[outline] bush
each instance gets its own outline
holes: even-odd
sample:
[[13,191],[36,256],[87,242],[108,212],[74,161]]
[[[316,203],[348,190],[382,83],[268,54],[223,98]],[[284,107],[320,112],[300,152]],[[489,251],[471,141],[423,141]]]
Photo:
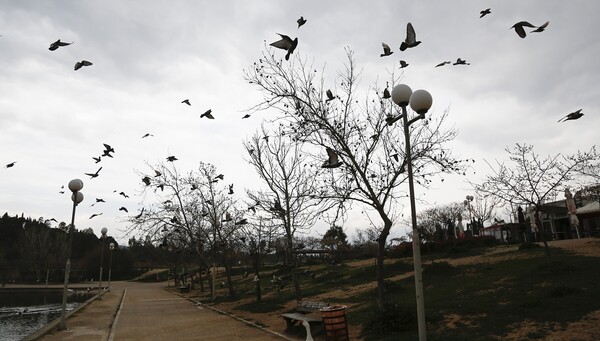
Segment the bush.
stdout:
[[405,307],[394,304],[387,304],[382,311],[377,309],[368,316],[368,319],[364,326],[363,331],[361,336],[368,340],[380,340],[382,336],[386,336],[398,332],[416,330],[416,311],[411,307]]

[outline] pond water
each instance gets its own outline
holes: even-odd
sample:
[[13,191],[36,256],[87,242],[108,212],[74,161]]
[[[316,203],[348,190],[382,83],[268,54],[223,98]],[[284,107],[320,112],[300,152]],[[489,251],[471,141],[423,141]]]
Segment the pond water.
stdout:
[[[25,290],[9,289],[0,291],[0,340],[7,341],[20,340],[60,316],[62,311],[62,289],[58,290],[39,290],[31,289]],[[84,291],[71,291],[68,300],[66,310],[68,311],[72,310],[79,304],[85,301],[93,295]]]

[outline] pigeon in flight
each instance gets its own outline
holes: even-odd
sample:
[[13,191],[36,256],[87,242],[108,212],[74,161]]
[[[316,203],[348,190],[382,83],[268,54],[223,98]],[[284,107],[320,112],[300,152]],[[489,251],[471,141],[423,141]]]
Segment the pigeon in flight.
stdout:
[[467,63],[466,60],[462,60],[461,58],[458,58],[456,62],[452,64],[455,65],[470,65],[470,63]]
[[173,161],[179,160],[174,156],[169,156],[165,159],[169,162],[175,162]]
[[545,30],[549,23],[549,21],[546,21],[545,23],[530,32],[531,33],[543,32]]
[[246,114],[241,118],[244,119],[251,117],[251,115],[250,114]]
[[86,60],[82,60],[81,62],[77,62],[74,67],[74,69],[75,71],[80,69],[81,67],[86,66],[90,66],[94,64]]
[[518,37],[524,38],[526,37],[526,33],[524,29],[524,27],[535,28],[537,27],[535,26],[530,23],[526,21],[520,21],[512,26],[511,29],[514,28],[516,33],[520,36]]
[[16,163],[16,161],[9,163],[5,165],[5,168],[9,168],[13,167]]
[[122,190],[120,193],[119,191],[119,195],[121,195],[125,198],[129,198],[128,194],[127,196]]
[[392,54],[393,52],[389,46],[389,45],[383,42],[382,41],[383,53],[379,56],[381,57],[388,56]]
[[410,21],[407,25],[407,32],[406,36],[405,41],[401,43],[400,50],[404,51],[408,48],[410,48],[415,47],[421,43],[421,41],[417,41],[416,38],[416,34],[414,29]]
[[209,119],[214,119],[214,116],[210,113],[212,113],[212,110],[210,109],[208,110],[200,116],[200,118],[207,117]]
[[190,99],[186,99],[181,102],[181,103],[188,104],[186,105],[191,106],[191,104],[189,100]]
[[148,176],[144,176],[142,179],[142,183],[143,181],[145,185],[148,186],[150,185],[151,180]]
[[51,44],[49,48],[50,51],[54,51],[58,49],[60,47],[67,46],[73,43],[74,42],[69,43],[65,42],[61,42],[60,39]]
[[401,66],[400,67],[400,68],[404,68],[408,66],[409,64],[404,61],[405,60],[400,60],[399,62]]
[[298,28],[299,28],[304,25],[307,21],[307,20],[302,17],[304,16],[302,16],[297,20]]
[[328,102],[335,99],[335,97],[330,89],[329,88],[326,92],[327,99],[326,102]]
[[323,163],[322,168],[336,168],[342,165],[342,163],[339,159],[337,154],[336,151],[328,147],[326,147],[327,152],[328,156],[328,160]]
[[94,217],[102,215],[102,213],[98,213],[98,214],[95,213],[93,214],[88,218],[90,219],[94,218]]
[[451,64],[451,61],[445,61],[443,62],[442,62],[436,65],[435,67],[439,67],[443,66],[447,64]]
[[585,114],[581,113],[582,109],[580,109],[567,115],[559,120],[558,122],[563,122],[569,120],[576,120],[580,118]]
[[229,190],[228,194],[232,195],[233,193],[234,195],[233,184],[232,184],[230,185],[229,186]]
[[122,207],[119,208],[119,211],[123,211],[127,213],[128,213],[128,212],[127,208],[122,206]]
[[109,145],[105,143],[103,143],[103,144],[105,148],[102,156],[107,156],[112,158],[113,156],[109,153],[113,153],[115,152],[114,148]]
[[143,135],[142,138],[150,137],[151,136],[155,136],[149,133],[147,133]]
[[162,173],[160,171],[154,170],[155,174],[155,177],[158,177],[162,175]]
[[387,87],[386,87],[383,92],[383,98],[386,99],[391,98],[391,95]]
[[224,180],[224,175],[222,174],[220,174],[216,176],[214,180],[219,180],[217,179]]
[[102,168],[101,166],[95,173],[83,173],[86,175],[90,176],[91,180],[93,178],[96,178],[99,174],[99,173]]
[[285,60],[289,60],[290,55],[292,54],[297,46],[298,42],[298,38],[295,38],[293,41],[289,36],[277,33],[281,38],[281,39],[277,41],[270,44],[270,45],[287,51],[287,53],[285,57]]
[[480,11],[480,18],[482,18],[487,15],[491,13],[491,8],[487,8],[487,9]]
[[97,157],[92,157],[95,162],[95,163],[99,163],[101,160],[101,156]]

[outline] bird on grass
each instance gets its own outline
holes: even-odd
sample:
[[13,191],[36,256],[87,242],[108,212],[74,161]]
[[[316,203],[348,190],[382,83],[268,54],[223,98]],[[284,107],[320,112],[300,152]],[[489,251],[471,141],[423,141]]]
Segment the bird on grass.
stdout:
[[408,48],[410,48],[418,46],[421,42],[416,40],[416,34],[414,29],[410,21],[407,25],[407,32],[406,36],[405,41],[401,43],[400,50],[404,51]]
[[210,109],[208,110],[201,115],[200,118],[207,117],[209,119],[214,119],[214,116],[210,113],[212,113],[212,110]]
[[389,45],[383,42],[382,41],[383,53],[379,56],[381,57],[388,56],[392,54],[393,54],[393,52],[389,46]]
[[557,121],[559,122],[563,122],[569,120],[576,120],[580,118],[584,115],[581,111],[582,111],[582,109],[578,109],[578,110],[567,115],[559,120]]
[[299,28],[304,25],[307,21],[307,20],[302,17],[304,16],[302,16],[297,20],[298,28]]
[[322,168],[336,168],[341,166],[343,162],[339,160],[339,159],[338,155],[336,151],[326,146],[326,150],[328,155],[328,160],[327,160],[323,163]]
[[298,38],[295,38],[293,41],[289,36],[277,33],[281,38],[281,39],[277,41],[270,44],[270,46],[273,46],[287,51],[287,53],[285,57],[285,60],[289,60],[290,55],[292,54],[297,46],[298,42]]
[[76,63],[74,67],[75,72],[84,66],[89,66],[93,65],[93,63],[86,60],[82,60],[82,61]]
[[51,44],[49,48],[50,51],[54,51],[58,49],[60,47],[67,46],[73,43],[74,42],[69,43],[65,42],[61,42],[61,40],[59,39]]
[[535,28],[537,27],[535,26],[530,23],[526,21],[520,21],[512,26],[511,29],[513,29],[514,28],[516,33],[520,36],[518,37],[524,38],[526,37],[526,33],[524,29],[524,27]]
[[549,21],[546,21],[545,23],[538,27],[534,30],[533,30],[529,33],[536,33],[543,32],[545,30],[549,23]]
[[487,9],[480,11],[480,18],[482,18],[487,15],[491,13],[491,8],[487,8]]
[[95,173],[83,173],[86,175],[90,176],[91,179],[94,178],[98,177],[99,173],[102,168],[101,166]]

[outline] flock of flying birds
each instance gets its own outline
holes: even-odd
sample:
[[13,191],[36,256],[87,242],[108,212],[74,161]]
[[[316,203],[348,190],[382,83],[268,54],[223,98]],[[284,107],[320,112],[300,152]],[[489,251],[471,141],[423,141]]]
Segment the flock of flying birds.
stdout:
[[[285,60],[288,60],[298,46],[298,38],[291,39],[288,35],[277,33],[281,39],[270,44],[270,46],[286,51]],[[514,29],[517,35],[521,38],[526,38],[527,34],[524,28],[529,28],[533,29],[528,33],[539,33],[545,31],[549,23],[548,21],[538,27],[526,21],[521,21],[514,24],[510,29]],[[417,47],[421,42],[417,38],[413,25],[409,22],[407,25],[406,36],[399,48],[401,52],[408,49]],[[338,153],[327,146],[326,150],[328,158],[321,166],[323,168],[335,168],[340,167],[343,163],[339,158]],[[101,155],[92,158],[97,164],[105,157],[113,158],[114,148],[107,144],[103,144],[104,148]],[[562,122],[570,120],[576,120],[583,117],[582,108],[561,118],[558,122]],[[72,42],[64,42],[59,39],[50,44],[49,51],[55,51],[61,47],[65,47],[74,43]],[[465,59],[457,58],[455,62],[444,61],[434,66],[437,68],[448,64],[457,65],[471,65]],[[84,67],[93,66],[92,62],[86,60],[82,60],[75,63],[74,70],[76,71]],[[382,42],[383,53],[379,57],[387,57],[394,53],[388,44]],[[199,118],[215,119],[210,108],[203,113]],[[103,167],[99,167],[94,173],[83,173],[93,179],[98,177]],[[491,7],[480,11],[480,19],[491,14]],[[298,29],[308,22],[302,15],[297,21]],[[326,90],[327,102],[337,98],[330,90]],[[151,181],[150,177],[146,176],[141,180],[146,186],[150,185]],[[403,60],[399,60],[400,68],[406,68],[409,64]],[[383,93],[383,98],[391,98],[389,91],[386,87]],[[5,165],[5,168],[13,168],[17,162],[16,160]],[[179,160],[174,156],[167,156],[166,161],[171,162]],[[105,202],[102,198],[97,198],[91,206]],[[188,106],[192,106],[190,99],[184,99],[181,103]],[[128,209],[123,206],[118,209],[128,214]],[[88,218],[91,219],[103,213],[94,213]],[[233,194],[233,183],[229,187],[229,194]],[[126,198],[130,197],[122,191],[118,194]],[[135,218],[140,218],[144,212],[143,207],[141,211]],[[153,136],[152,134],[146,133],[142,138]],[[221,173],[215,180],[224,179]],[[247,114],[242,117],[244,119],[251,117]],[[161,175],[157,170],[155,176]],[[65,193],[61,189],[60,194]]]

